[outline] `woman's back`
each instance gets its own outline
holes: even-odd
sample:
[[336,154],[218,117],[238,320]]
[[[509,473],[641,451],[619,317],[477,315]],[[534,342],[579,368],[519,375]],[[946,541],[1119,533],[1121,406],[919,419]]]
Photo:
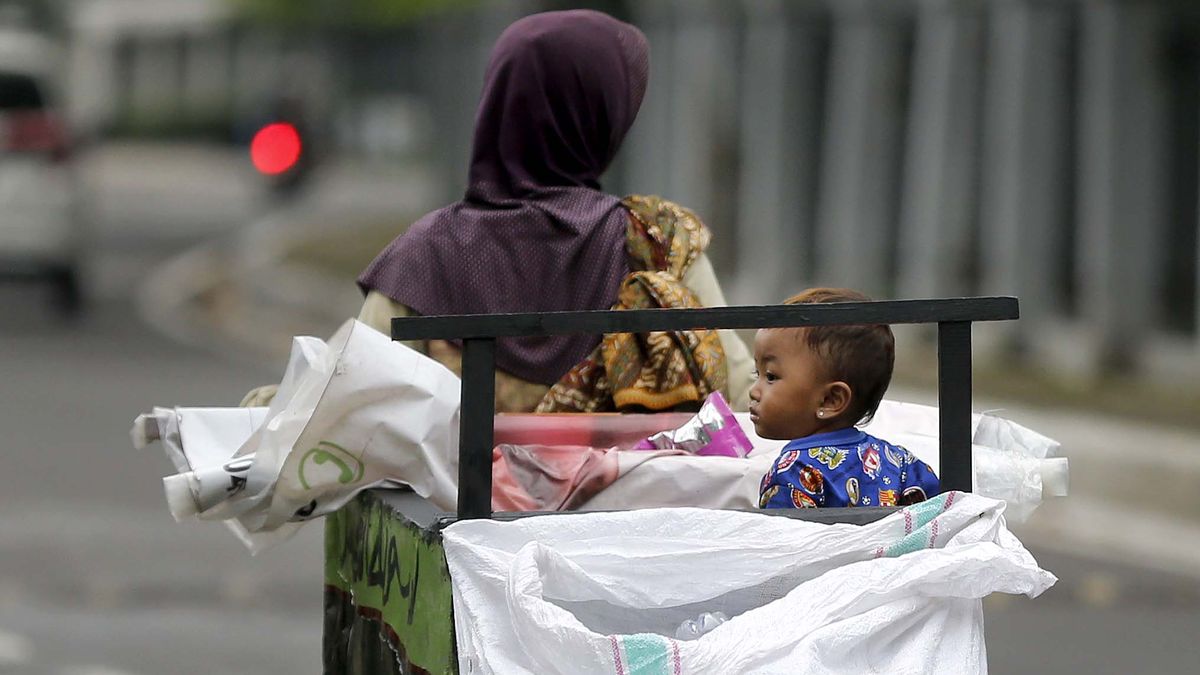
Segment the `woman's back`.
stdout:
[[[636,270],[652,270],[670,274],[704,306],[723,306],[725,301],[711,265],[704,252],[708,239],[707,229],[692,212],[672,202],[651,196],[629,196],[622,201],[630,224],[626,233],[626,248],[629,268]],[[720,331],[720,343],[724,355],[721,379],[714,388],[721,390],[736,409],[744,410],[748,402],[748,390],[752,383],[750,354],[741,340],[733,331]],[[498,412],[528,412],[537,409],[546,399],[550,386],[518,377],[500,370],[496,378],[496,408]],[[390,319],[395,316],[411,316],[419,313],[376,291],[371,291],[358,319],[384,332],[390,331]],[[455,346],[443,341],[406,342],[411,347],[441,362],[457,374],[461,374],[461,354]],[[646,223],[656,221],[658,230],[647,233]],[[663,238],[663,227],[667,222],[673,237]],[[618,299],[614,296],[607,304],[614,305]],[[548,404],[541,406],[543,410],[551,409]]]

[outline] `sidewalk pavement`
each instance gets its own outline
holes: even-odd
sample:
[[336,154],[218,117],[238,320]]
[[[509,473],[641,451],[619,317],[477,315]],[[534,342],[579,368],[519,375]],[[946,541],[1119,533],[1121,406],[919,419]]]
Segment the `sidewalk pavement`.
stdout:
[[412,217],[434,206],[429,195],[436,194],[430,174],[418,166],[400,167],[342,161],[323,166],[312,189],[292,201],[280,202],[251,224],[219,236],[161,263],[145,281],[137,294],[140,311],[147,322],[180,342],[215,351],[238,360],[277,363],[281,373],[295,335],[329,336],[348,318],[356,315],[363,297],[352,278],[340,278],[328,270],[293,258],[296,251],[306,246],[322,246],[327,241],[368,236],[380,241],[390,222],[398,235]]
[[[381,173],[379,168],[344,162],[324,172],[314,190],[298,202],[281,207],[244,229],[206,244],[162,264],[142,287],[139,305],[148,323],[180,340],[242,359],[277,363],[281,373],[293,335],[329,336],[344,320],[356,314],[362,298],[352,279],[335,276],[292,255],[297,249],[344,235],[348,241],[383,222],[396,221],[397,233],[416,215],[434,206],[426,197],[437,192],[430,175],[417,166]],[[1062,552],[1200,577],[1200,431],[1168,428],[1129,419],[1032,405],[1013,400],[992,400],[976,393],[974,410],[995,412],[1058,440],[1071,463],[1071,492],[1067,498],[1048,500],[1027,523],[1012,527],[1027,543]],[[889,398],[935,404],[935,392],[895,384]]]

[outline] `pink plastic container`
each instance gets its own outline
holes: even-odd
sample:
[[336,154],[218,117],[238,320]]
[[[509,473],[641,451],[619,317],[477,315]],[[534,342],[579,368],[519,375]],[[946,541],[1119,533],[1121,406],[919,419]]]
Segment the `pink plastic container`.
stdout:
[[585,414],[577,413],[524,414],[507,413],[494,416],[494,444],[541,445],[573,445],[603,448],[612,447],[628,449],[651,435],[680,427],[693,417],[692,413],[623,414],[615,413]]

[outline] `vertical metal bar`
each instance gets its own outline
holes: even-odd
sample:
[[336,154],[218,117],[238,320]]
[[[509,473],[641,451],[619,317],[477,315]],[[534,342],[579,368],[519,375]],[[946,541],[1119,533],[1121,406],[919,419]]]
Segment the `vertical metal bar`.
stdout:
[[[737,259],[735,283],[724,286],[727,296],[738,302],[788,297],[814,277],[810,256],[817,190],[818,156],[825,76],[824,53],[829,32],[817,3],[741,0],[745,18],[739,88],[754,95],[741,96],[738,127],[741,156],[754,159],[741,165],[737,219]],[[660,152],[656,143],[648,143],[653,152]]]
[[495,401],[494,359],[495,338],[475,338],[463,340],[460,424],[458,506],[458,519],[491,517],[492,459]]
[[942,491],[971,491],[973,483],[971,440],[971,393],[972,383],[971,360],[971,322],[938,322],[938,369],[939,429],[939,475]]
[[899,217],[897,297],[934,297],[940,292],[959,292],[965,285],[959,274],[962,258],[970,256],[972,227],[977,210],[977,174],[981,159],[978,146],[983,53],[984,4],[951,0],[923,0],[917,3],[917,17],[911,79],[911,94],[903,158]]
[[1168,18],[1164,3],[1132,3],[1107,1],[1090,4],[1079,13],[1081,37],[1077,135],[1079,152],[1075,159],[1078,233],[1075,238],[1075,290],[1080,316],[1092,335],[1100,335],[1100,353],[1093,355],[1102,361],[1132,359],[1144,345],[1146,333],[1162,327],[1158,313],[1164,256],[1169,247],[1168,136],[1171,85],[1162,70],[1161,51]]
[[1017,295],[1021,300],[1022,321],[988,327],[988,340],[1003,342],[1019,336],[1023,343],[1033,343],[1046,333],[1046,320],[1064,310],[1064,289],[1058,275],[1072,254],[1062,243],[1064,208],[1075,196],[1067,179],[1074,170],[1069,139],[1077,132],[1071,112],[1074,83],[1072,30],[1081,12],[1066,3],[1012,2],[989,7],[983,121],[983,161],[979,198],[981,243],[988,254],[982,258],[981,288],[990,293]]
[[908,32],[895,7],[911,5],[877,0],[853,2],[829,2],[833,21],[828,70],[828,85],[819,178],[815,240],[817,253],[814,277],[829,285],[858,287],[869,293],[886,294],[888,262],[895,257],[888,245],[890,237],[879,234],[894,231],[904,144],[902,97],[895,95],[896,84],[909,82],[905,44]]

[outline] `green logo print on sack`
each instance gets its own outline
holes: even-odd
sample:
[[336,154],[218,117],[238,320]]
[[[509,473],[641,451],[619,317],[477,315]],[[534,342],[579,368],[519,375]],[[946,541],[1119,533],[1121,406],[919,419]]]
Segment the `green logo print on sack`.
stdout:
[[330,468],[336,473],[335,482],[343,485],[355,482],[363,478],[364,466],[360,460],[345,449],[329,441],[320,441],[317,445],[306,452],[300,461],[298,475],[301,484],[305,490],[313,488],[311,482],[319,482],[314,479],[323,474],[328,474]]

